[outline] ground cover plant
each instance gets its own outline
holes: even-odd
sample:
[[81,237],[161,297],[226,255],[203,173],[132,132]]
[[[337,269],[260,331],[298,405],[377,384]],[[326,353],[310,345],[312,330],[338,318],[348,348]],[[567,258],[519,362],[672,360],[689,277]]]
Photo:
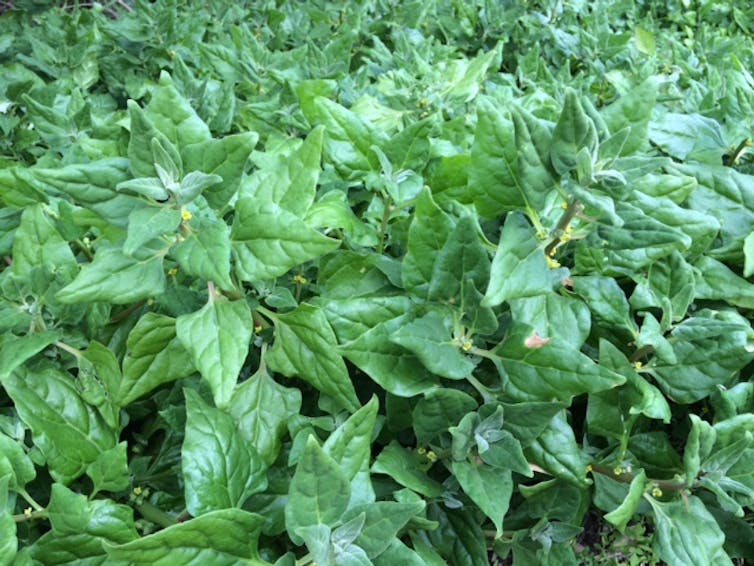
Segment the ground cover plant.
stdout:
[[752,308],[754,304],[754,179],[748,151],[754,114],[754,9],[711,1],[500,1],[118,2],[54,7],[34,0],[0,4],[0,306],[0,564],[277,564],[281,565],[730,564],[754,560],[754,409]]

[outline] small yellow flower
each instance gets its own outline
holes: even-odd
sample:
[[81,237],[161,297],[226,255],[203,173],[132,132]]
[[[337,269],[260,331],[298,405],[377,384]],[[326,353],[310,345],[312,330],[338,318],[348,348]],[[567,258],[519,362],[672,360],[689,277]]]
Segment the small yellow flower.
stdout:
[[419,447],[418,449],[417,447],[417,452],[419,455],[423,455],[426,454],[426,449],[423,447]]
[[263,328],[262,325],[255,325],[254,328],[254,332],[258,334],[259,333],[261,332]]
[[134,495],[138,496],[142,494],[142,488],[139,486],[135,487],[134,486],[133,491]]
[[184,208],[181,211],[181,217],[183,221],[187,221],[191,220],[192,216],[191,212]]
[[427,460],[428,460],[433,463],[437,461],[437,456],[435,452],[431,450],[426,453]]
[[32,516],[32,512],[33,512],[31,507],[26,507],[28,508],[24,509],[24,515],[28,518],[30,518]]
[[559,262],[548,255],[545,255],[547,264],[550,269],[555,269],[561,266]]
[[295,276],[294,274],[293,280],[294,282],[300,285],[305,285],[308,283],[308,279],[300,274],[296,274]]
[[651,493],[653,497],[657,498],[662,496],[663,495],[663,491],[657,486],[656,486],[652,489]]
[[634,364],[635,369],[638,371],[642,370],[643,366],[642,362],[640,361],[636,361]]
[[179,270],[175,267],[168,269],[167,275],[172,277],[173,276],[177,275],[178,271]]
[[588,464],[586,467],[586,469],[587,473],[591,473],[593,470],[593,468],[591,464]]
[[619,466],[616,466],[613,470],[614,475],[619,476],[624,472],[623,468]]
[[467,341],[464,341],[461,347],[464,352],[469,352],[472,347],[472,342],[469,340],[465,340]]

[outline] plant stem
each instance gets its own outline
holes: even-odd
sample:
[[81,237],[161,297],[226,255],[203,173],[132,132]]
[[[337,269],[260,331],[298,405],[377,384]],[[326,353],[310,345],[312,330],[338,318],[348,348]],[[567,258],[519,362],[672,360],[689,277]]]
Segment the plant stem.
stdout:
[[560,236],[561,236],[568,226],[573,218],[578,214],[583,211],[583,205],[576,200],[572,200],[568,205],[553,231],[554,237],[546,247],[545,250],[545,254],[549,256],[561,242]]
[[22,497],[34,510],[38,512],[45,511],[45,508],[42,506],[31,497],[25,489],[20,488],[16,490],[18,494],[22,496]]
[[[590,465],[593,472],[608,476],[617,481],[623,483],[630,483],[635,478],[636,474],[632,472],[623,472],[620,474],[615,474],[613,469],[601,464],[592,463]],[[658,480],[648,479],[646,483],[655,485],[664,491],[672,491],[681,492],[687,488],[686,482],[679,482],[671,480]]]
[[78,359],[82,357],[82,352],[79,350],[71,346],[60,341],[55,341],[54,344],[57,347],[69,353]]
[[115,324],[123,320],[129,316],[144,305],[147,302],[143,300],[138,302],[131,305],[123,311],[114,316],[109,320],[108,324]]
[[20,523],[33,520],[40,519],[47,519],[49,516],[49,512],[46,510],[39,511],[34,511],[30,513],[26,513],[16,514],[12,516],[15,523]]
[[390,216],[392,213],[392,208],[387,199],[383,200],[383,214],[379,230],[379,242],[377,250],[377,254],[380,255],[383,253],[387,228],[389,222]]
[[78,238],[75,242],[79,248],[80,250],[86,257],[90,263],[93,259],[93,255],[89,249],[84,243],[84,242],[79,239]]
[[144,518],[153,523],[165,528],[178,524],[177,520],[148,501],[143,501],[142,503],[137,505],[137,509]]
[[484,385],[476,378],[471,374],[466,377],[466,379],[479,393],[483,399],[485,403],[491,402],[494,400],[494,396],[490,393],[488,388]]

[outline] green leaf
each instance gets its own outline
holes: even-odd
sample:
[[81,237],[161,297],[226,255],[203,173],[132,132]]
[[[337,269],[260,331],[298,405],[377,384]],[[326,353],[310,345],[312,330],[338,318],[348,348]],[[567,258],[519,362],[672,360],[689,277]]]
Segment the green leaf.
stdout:
[[123,253],[121,246],[107,244],[98,248],[93,261],[85,266],[72,282],[59,291],[56,296],[61,302],[68,303],[101,301],[117,304],[128,304],[146,298],[162,294],[165,286],[165,275],[163,271],[163,259],[161,254],[150,254],[150,250],[144,250],[136,257],[131,257]]
[[115,446],[117,441],[117,434],[107,426],[97,409],[83,401],[70,374],[51,368],[32,371],[17,370],[3,380],[2,385],[12,400],[21,419],[31,429],[34,442],[46,459],[50,475],[57,481],[68,483],[83,474],[89,465],[96,461],[101,453]]
[[737,372],[750,362],[754,357],[750,343],[751,326],[735,313],[703,310],[675,327],[668,337],[668,341],[672,344],[677,363],[672,363],[658,357],[651,366],[651,371],[664,393],[677,403],[693,403],[710,395],[721,386],[730,386],[735,379]]
[[588,150],[590,156],[596,154],[598,139],[597,129],[591,118],[587,115],[582,106],[576,91],[569,88],[566,92],[564,107],[552,134],[552,143],[550,149],[550,158],[554,169],[559,175],[564,175],[576,168],[576,156],[582,148]]
[[[36,471],[33,462],[26,453],[24,445],[4,434],[0,433],[0,478],[6,479],[7,487],[14,490],[21,489],[36,477]],[[5,508],[0,505],[0,510]]]
[[309,208],[304,219],[309,227],[317,229],[327,229],[338,228],[343,230],[347,238],[360,246],[378,246],[378,236],[375,228],[362,222],[354,213],[350,206],[346,193],[341,191],[332,191],[325,194]]
[[637,26],[634,30],[634,40],[638,51],[649,56],[655,56],[656,52],[656,44],[654,36],[651,32]]
[[539,465],[553,475],[557,477],[581,486],[589,485],[589,481],[586,477],[586,471],[587,461],[575,439],[574,432],[567,420],[567,416],[565,410],[559,413],[552,419],[539,438],[526,448],[526,452],[531,461]]
[[385,474],[390,476],[394,481],[427,497],[439,497],[444,491],[443,486],[426,475],[419,467],[419,457],[393,440],[380,452],[371,468],[372,474]]
[[309,436],[303,453],[290,484],[288,500],[285,509],[285,521],[288,534],[294,542],[302,540],[297,533],[299,528],[320,525],[333,526],[342,516],[348,504],[351,490],[349,480],[334,460],[324,452],[313,436]]
[[357,338],[342,345],[338,350],[344,356],[363,371],[374,381],[387,391],[400,397],[411,397],[439,386],[439,379],[430,372],[415,355],[391,341],[392,334],[404,324],[409,317],[401,316],[379,324],[362,334]]
[[695,270],[695,279],[691,279],[696,299],[722,300],[739,307],[754,308],[754,285],[742,278],[722,263],[707,256],[703,256],[694,263]]
[[13,262],[12,267],[13,273],[19,276],[29,276],[31,270],[37,267],[43,268],[45,273],[50,273],[76,264],[76,259],[67,243],[61,236],[55,227],[48,214],[49,209],[44,205],[38,204],[24,209],[19,226],[15,233],[12,252]]
[[543,124],[525,110],[514,107],[510,120],[498,110],[490,99],[481,98],[477,106],[477,122],[469,167],[469,185],[477,210],[482,216],[490,218],[505,212],[516,210],[525,210],[535,213],[544,207],[545,199],[555,183],[550,166],[550,133]]
[[591,328],[591,319],[589,309],[585,304],[573,298],[557,294],[550,293],[531,297],[509,300],[513,322],[526,324],[532,327],[541,337],[558,336],[566,343],[576,348],[580,348],[584,343],[589,335]]
[[313,124],[317,122],[324,125],[326,136],[324,144],[325,152],[328,158],[345,177],[351,176],[354,172],[374,170],[378,169],[378,163],[370,149],[372,145],[382,146],[386,144],[387,140],[385,135],[353,112],[334,102],[323,97],[318,96],[313,99],[313,105],[303,108],[308,120]]
[[236,214],[231,232],[232,248],[238,276],[244,281],[257,282],[281,276],[294,267],[310,260],[315,259],[339,247],[340,242],[324,236],[306,225],[303,220],[273,203],[265,203],[257,199],[243,198],[236,203]]
[[624,328],[634,333],[638,330],[634,321],[630,314],[630,307],[623,291],[614,279],[600,276],[581,276],[572,278],[575,292],[583,298],[593,313],[598,317],[600,321],[614,327]]
[[650,140],[667,154],[681,161],[699,162],[714,165],[722,164],[722,158],[728,149],[728,145],[723,137],[722,129],[719,123],[713,119],[697,114],[684,114],[669,112],[661,115],[658,120],[650,122],[649,135]]
[[628,523],[635,515],[642,498],[647,482],[646,475],[642,469],[638,474],[635,475],[630,484],[628,494],[619,506],[605,515],[605,519],[616,527],[620,532],[624,532]]
[[225,222],[213,216],[215,215],[196,213],[188,223],[189,233],[171,250],[171,254],[179,264],[180,268],[193,277],[213,282],[222,289],[227,290],[235,289],[230,277],[230,266],[231,252],[230,231]]
[[497,306],[510,299],[529,297],[551,292],[565,275],[562,271],[551,271],[546,262],[544,251],[539,245],[531,227],[521,214],[513,213],[508,215],[501,233],[500,241],[491,266],[490,281],[482,304],[486,306]]
[[746,278],[750,277],[754,272],[754,231],[744,239],[744,246],[743,248],[745,259],[743,274]]
[[353,542],[365,551],[368,557],[372,559],[382,554],[393,542],[399,531],[415,516],[424,511],[425,505],[424,501],[406,502],[379,501],[349,510],[344,520],[361,513],[365,515],[364,524]]
[[487,566],[489,563],[483,531],[471,509],[445,509],[437,504],[428,505],[428,518],[436,521],[440,524],[437,529],[427,533],[427,537],[437,551],[441,554],[448,564],[462,564],[472,566]]
[[253,324],[248,304],[243,300],[231,301],[221,295],[211,294],[205,306],[193,313],[179,316],[176,320],[176,336],[190,356],[194,365],[210,386],[216,406],[222,408],[228,406],[241,369],[247,356],[253,330]]
[[[621,227],[599,224],[592,244],[602,248],[609,265],[618,267],[629,272],[633,272],[646,266],[659,259],[669,255],[674,251],[686,251],[693,245],[692,239],[682,232],[644,213],[641,209],[625,202],[616,202],[616,211],[624,221]],[[587,239],[584,246],[591,242]]]
[[129,506],[117,504],[109,500],[88,500],[86,496],[74,492],[60,483],[52,484],[50,502],[48,506],[53,533],[61,537],[86,534],[98,538],[100,554],[104,554],[103,543],[122,544],[135,540],[138,536],[134,524],[133,511]]
[[108,223],[120,228],[126,228],[129,214],[140,203],[135,197],[118,193],[115,186],[129,179],[129,163],[127,159],[119,158],[108,158],[84,164],[74,164],[56,168],[36,168],[31,170],[34,180],[53,191],[72,197],[78,205],[79,204],[98,214]]
[[451,379],[462,379],[470,375],[476,365],[461,352],[460,344],[452,338],[451,321],[441,312],[437,310],[432,310],[424,316],[402,326],[390,336],[390,340],[415,354],[424,365],[434,374]]
[[281,386],[271,378],[262,365],[256,373],[236,387],[232,396],[229,411],[236,423],[238,433],[249,445],[254,447],[267,466],[272,465],[280,451],[282,438],[287,434],[289,420],[298,414],[302,404],[302,396],[299,390]]
[[611,133],[615,134],[626,127],[630,128],[630,132],[620,152],[620,156],[627,156],[635,153],[648,146],[648,126],[657,96],[658,86],[656,79],[652,76],[637,87],[630,90],[604,109],[601,113]]
[[203,196],[212,207],[218,210],[222,209],[238,191],[248,158],[257,143],[259,136],[254,132],[245,132],[216,139],[210,139],[184,147],[181,152],[186,170],[192,170],[220,176],[223,182],[208,188],[203,192]]
[[447,431],[449,427],[460,421],[463,416],[477,408],[477,402],[469,395],[461,391],[449,388],[438,388],[425,393],[422,399],[418,401],[412,413],[412,422],[418,445],[425,445],[433,441],[442,433]]
[[501,470],[471,463],[467,461],[453,461],[452,470],[462,489],[471,499],[490,519],[495,526],[499,537],[502,533],[503,516],[507,513],[513,488],[512,473],[508,470]]
[[118,404],[123,407],[163,384],[191,375],[195,370],[186,350],[181,344],[176,335],[176,323],[174,318],[154,313],[148,313],[142,316],[128,335],[126,346],[126,353],[123,359],[123,377],[117,397]]
[[304,216],[314,201],[319,174],[323,140],[323,128],[319,127],[311,131],[299,149],[289,155],[270,155],[270,162],[250,177],[248,182],[244,184],[242,196],[258,199],[264,202],[271,202],[298,217]]
[[[13,564],[18,550],[18,542],[16,534],[17,529],[16,524],[11,514],[4,510],[0,514],[0,555],[5,558],[2,560],[7,560],[6,564]],[[1,478],[0,480],[0,489],[4,489]]]
[[398,539],[393,539],[387,549],[379,555],[373,559],[375,566],[390,566],[395,564],[399,564],[407,566],[424,566],[427,564],[418,553],[409,547]]
[[300,377],[310,383],[320,391],[332,397],[338,405],[353,413],[360,405],[344,362],[337,349],[336,338],[323,312],[318,308],[305,303],[292,312],[275,316],[275,342],[265,359],[270,368],[288,377]]
[[454,304],[462,304],[465,291],[470,285],[480,290],[487,285],[490,261],[480,238],[481,231],[477,222],[471,215],[465,214],[456,222],[435,204],[429,191],[424,190],[417,199],[415,215],[408,233],[407,251],[402,264],[402,276],[404,287],[413,294],[431,301],[439,301]]
[[132,173],[136,177],[157,177],[157,172],[154,166],[154,156],[152,148],[153,140],[157,142],[163,150],[168,153],[174,163],[180,164],[182,161],[180,155],[174,145],[168,139],[155,125],[142,108],[133,100],[127,100],[129,119],[129,128],[130,134],[128,146],[128,156]]
[[160,203],[165,202],[171,197],[172,193],[166,186],[160,178],[156,177],[140,177],[118,183],[116,187],[117,191],[128,191],[136,195],[148,198]]
[[368,468],[371,454],[371,441],[373,436],[378,410],[378,402],[375,396],[370,401],[347,419],[344,423],[331,433],[321,449],[336,462],[349,480],[353,479],[360,470]]
[[199,117],[190,105],[175,88],[169,75],[163,71],[160,76],[159,83],[153,91],[150,101],[145,110],[147,116],[152,122],[157,130],[163,133],[179,150],[183,150],[186,146],[202,142],[210,139],[211,135],[207,126]]
[[165,235],[174,233],[177,229],[181,222],[180,210],[161,207],[145,207],[132,210],[129,216],[128,235],[123,246],[124,255],[131,256],[136,254],[145,243]]
[[117,560],[132,563],[152,564],[158,566],[167,566],[179,563],[186,564],[195,563],[212,564],[218,566],[232,566],[243,562],[255,566],[266,564],[259,557],[257,546],[263,520],[262,516],[237,509],[226,509],[209,513],[173,526],[123,545],[109,545],[105,547],[110,560]]
[[494,49],[492,49],[486,53],[481,53],[469,61],[465,68],[462,76],[457,80],[453,80],[443,93],[447,98],[456,98],[461,99],[465,102],[469,102],[475,98],[483,81],[488,69],[491,67],[495,68],[500,66],[500,60],[502,56],[503,42],[498,42]]
[[208,174],[198,171],[192,171],[185,176],[181,181],[178,189],[175,194],[176,203],[180,205],[184,205],[193,201],[202,194],[203,191],[207,188],[221,183],[223,179],[218,175]]
[[46,348],[60,338],[60,333],[55,331],[44,331],[20,337],[14,335],[10,333],[6,333],[0,336],[0,383],[6,378],[16,369],[21,366],[28,360]]
[[556,399],[568,402],[574,395],[605,390],[625,383],[625,378],[593,362],[590,358],[568,345],[557,337],[551,337],[547,343],[537,345],[537,335],[528,327],[518,327],[515,331],[510,333],[499,347],[495,350],[495,354],[500,357],[500,362],[507,387],[506,391],[510,396],[523,401],[540,401]]
[[722,549],[725,537],[714,518],[696,496],[691,495],[683,500],[678,499],[667,504],[648,497],[654,512],[654,519],[656,532],[653,547],[660,558],[670,564],[689,564],[710,565],[728,562],[719,562],[725,554]]
[[742,243],[750,232],[750,227],[754,222],[754,177],[740,173],[733,168],[715,165],[674,164],[668,171],[693,177],[698,181],[698,185],[689,196],[687,206],[693,210],[716,218],[721,226],[719,235],[711,251],[715,258],[723,260],[728,259],[739,261],[743,258]]
[[195,391],[185,388],[186,406],[186,427],[181,459],[187,509],[194,516],[232,507],[240,507],[252,494],[263,490],[267,484],[264,463],[254,447],[238,432],[234,418],[225,412],[207,405]]
[[107,491],[116,492],[125,490],[128,486],[130,481],[130,473],[128,468],[127,453],[127,442],[121,442],[113,447],[100,453],[95,461],[90,464],[85,473],[91,478],[94,485],[95,491]]

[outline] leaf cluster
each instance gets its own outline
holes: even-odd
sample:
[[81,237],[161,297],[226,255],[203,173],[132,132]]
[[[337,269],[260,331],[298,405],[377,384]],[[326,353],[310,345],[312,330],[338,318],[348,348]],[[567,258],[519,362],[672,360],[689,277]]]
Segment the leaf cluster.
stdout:
[[733,559],[754,560],[754,401],[753,368],[754,178],[748,151],[754,114],[752,9],[713,2],[533,1],[193,2],[171,0],[73,9],[20,1],[0,15],[0,490],[0,564],[256,564],[297,565],[488,564],[491,554],[518,564],[579,564],[585,527],[595,516],[666,564],[732,564]]

